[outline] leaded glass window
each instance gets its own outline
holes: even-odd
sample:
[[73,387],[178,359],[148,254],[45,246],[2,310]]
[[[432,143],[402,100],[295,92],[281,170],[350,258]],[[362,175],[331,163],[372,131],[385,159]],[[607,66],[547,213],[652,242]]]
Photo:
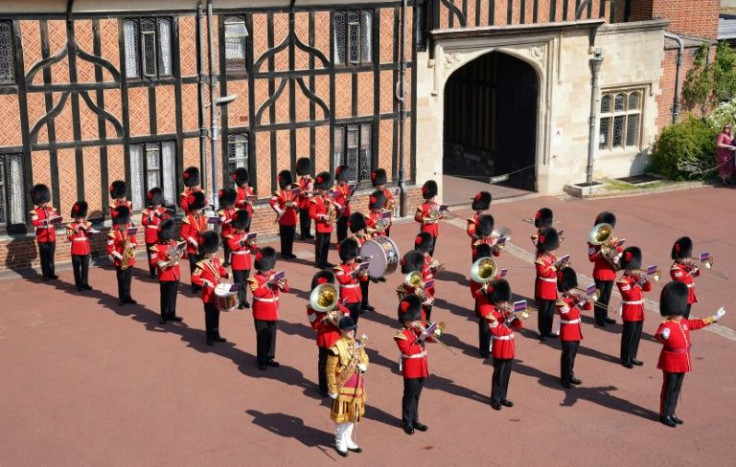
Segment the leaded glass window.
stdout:
[[336,12],[333,19],[334,37],[334,60],[335,64],[345,64],[346,29],[345,14],[340,12]]
[[2,21],[0,24],[0,84],[12,84],[16,82],[15,73],[13,39],[12,22]]
[[172,74],[172,56],[171,52],[172,22],[170,18],[143,18],[141,19],[128,19],[123,22],[126,77],[135,78],[143,76],[147,78],[155,78]]
[[370,174],[372,170],[372,153],[371,149],[372,127],[370,123],[335,126],[334,131],[334,143],[333,154],[335,167],[342,165],[347,165],[349,169],[349,180],[352,182],[360,182],[370,180]]
[[230,135],[228,138],[228,177],[238,168],[248,168],[249,146],[248,134],[242,133]]
[[152,143],[131,145],[129,150],[131,179],[131,200],[134,210],[139,210],[145,208],[145,196],[148,190],[157,187],[162,188],[166,203],[172,203],[176,202],[176,175],[177,171],[176,160],[176,144],[172,141],[166,141]]
[[171,39],[171,20],[164,18],[158,19],[158,34],[159,42],[158,53],[159,75],[166,76],[172,75]]
[[640,146],[642,103],[644,89],[606,92],[601,96],[598,145],[600,150],[623,149]]
[[0,225],[4,227],[13,224],[25,224],[24,172],[22,155],[18,154],[9,154],[7,155],[0,155]]
[[246,40],[248,33],[244,19],[239,16],[230,16],[225,19],[225,52],[226,66],[227,70],[245,70],[246,62]]
[[140,76],[139,63],[139,56],[138,52],[139,48],[139,44],[138,25],[136,21],[126,20],[123,25],[124,33],[125,69],[125,73],[128,78]]
[[338,11],[333,14],[333,28],[334,62],[338,65],[355,65],[371,63],[372,59],[372,32],[373,10],[351,10],[349,11]]

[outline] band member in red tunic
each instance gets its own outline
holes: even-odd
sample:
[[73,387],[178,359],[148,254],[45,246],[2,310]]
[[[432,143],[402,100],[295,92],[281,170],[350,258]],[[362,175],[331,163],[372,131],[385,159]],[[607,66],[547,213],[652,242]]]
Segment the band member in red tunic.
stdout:
[[421,321],[421,306],[422,300],[413,293],[402,298],[398,307],[398,319],[403,328],[395,334],[394,338],[400,353],[400,369],[403,375],[404,387],[402,401],[402,416],[403,428],[406,434],[413,435],[415,430],[426,431],[429,427],[419,421],[418,405],[424,382],[429,375],[428,368],[427,352],[425,348],[426,342],[434,342],[434,335],[427,335]]
[[50,190],[46,185],[38,184],[32,188],[30,195],[32,201],[36,207],[31,213],[31,218],[34,229],[41,262],[42,276],[44,281],[59,279],[55,272],[55,263],[54,258],[55,254],[56,238],[55,222],[61,218],[58,213],[50,204]]
[[[482,191],[477,193],[475,197],[472,200],[471,208],[476,212],[472,217],[467,219],[466,233],[471,238],[471,246],[473,250],[473,254],[475,254],[475,243],[479,240],[479,236],[477,234],[477,227],[481,216],[485,215],[490,207],[492,197],[490,193],[485,191]],[[476,258],[473,256],[473,263]]]
[[147,192],[146,200],[148,207],[141,212],[141,224],[145,230],[144,236],[148,258],[150,277],[156,277],[156,266],[151,261],[151,248],[158,243],[158,227],[162,220],[169,218],[166,209],[162,207],[163,199],[163,191],[159,188],[153,188]]
[[430,251],[434,243],[432,237],[426,232],[420,232],[415,239],[415,250],[423,254],[424,258],[424,263],[422,267],[422,281],[425,286],[424,290],[427,296],[431,298],[431,304],[427,305],[423,305],[423,310],[427,321],[431,321],[431,316],[435,295],[436,297],[435,280],[435,275],[445,267],[442,264],[432,258]]
[[[390,229],[392,222],[391,222],[396,206],[396,200],[393,193],[386,187],[387,179],[387,174],[385,170],[381,168],[378,168],[371,173],[371,181],[373,186],[377,192],[381,192],[383,195],[383,205],[379,207],[389,212],[389,216],[386,220],[387,222],[387,226],[385,230],[385,235],[390,237]],[[369,206],[370,211],[374,209]]]
[[260,370],[265,371],[267,366],[278,367],[279,363],[275,359],[276,337],[278,322],[279,298],[280,293],[289,291],[288,283],[285,278],[275,279],[276,251],[270,247],[260,248],[256,255],[255,262],[256,274],[248,280],[253,293],[254,301],[252,309],[257,339],[257,365]]
[[335,206],[338,210],[339,215],[337,221],[337,241],[339,245],[347,236],[348,232],[347,222],[351,212],[350,202],[352,197],[351,189],[348,184],[349,180],[349,170],[348,166],[342,165],[335,168],[335,178],[337,185],[332,189],[335,192],[334,201]]
[[124,206],[128,208],[131,213],[133,211],[133,207],[131,202],[126,199],[127,193],[127,185],[125,181],[117,180],[113,181],[109,188],[110,197],[112,198],[109,208],[109,213],[111,217],[114,209],[120,206]]
[[[199,252],[200,238],[201,234],[207,231],[207,219],[201,212],[205,205],[205,196],[203,192],[192,192],[187,199],[187,206],[189,210],[189,214],[182,219],[181,232],[182,240],[187,241],[187,256],[189,261],[192,278],[197,263],[201,260],[201,252]],[[196,292],[200,290],[199,286],[192,280],[192,292]]]
[[685,374],[691,371],[690,347],[691,349],[690,330],[695,330],[714,323],[725,315],[726,311],[723,307],[719,308],[713,316],[701,319],[687,319],[683,317],[687,307],[688,295],[688,288],[684,283],[675,281],[665,285],[662,291],[660,301],[660,314],[667,319],[659,327],[655,334],[655,338],[663,344],[657,367],[663,371],[663,381],[660,399],[660,422],[668,426],[673,427],[684,422],[675,413],[680,391]]
[[359,247],[357,241],[353,238],[347,238],[337,246],[342,263],[334,267],[335,276],[339,284],[340,294],[340,301],[349,309],[351,318],[357,324],[361,310],[362,298],[361,282],[368,281],[368,275],[367,270],[360,270],[359,265],[356,261],[359,254]]
[[[475,312],[478,320],[479,334],[479,353],[482,358],[487,358],[490,356],[491,336],[490,328],[488,324],[488,319],[489,315],[494,309],[493,303],[490,300],[490,295],[493,289],[491,280],[483,284],[470,279],[470,287],[471,295],[475,301]],[[478,246],[478,259],[482,258],[491,257],[492,253],[491,247],[487,244],[482,244]]]
[[689,319],[692,304],[698,302],[695,292],[694,278],[700,276],[700,270],[693,262],[692,253],[693,247],[693,243],[690,237],[685,236],[678,239],[673,245],[671,255],[674,262],[670,270],[670,275],[673,280],[685,283],[689,290],[688,303],[685,315],[685,319]]
[[369,215],[365,218],[366,226],[366,232],[372,237],[387,236],[391,226],[391,218],[384,206],[386,205],[386,199],[384,193],[381,191],[375,190],[369,197],[368,201]]
[[[252,188],[248,184],[250,180],[248,170],[242,167],[238,167],[232,174],[231,177],[236,186],[237,196],[235,205],[236,209],[246,209],[252,220],[253,214],[253,203],[255,199],[255,195]],[[249,230],[250,226],[246,229]]]
[[314,181],[312,177],[312,164],[309,158],[304,157],[297,160],[296,169],[296,173],[298,177],[298,185],[300,189],[300,193],[298,199],[300,234],[300,239],[304,241],[314,239],[310,232],[311,228],[311,219],[309,215],[310,200],[313,195],[314,189]]
[[561,371],[560,383],[566,388],[570,388],[574,385],[582,384],[581,380],[575,377],[574,370],[575,358],[582,339],[581,316],[581,310],[589,311],[593,309],[593,305],[579,289],[576,273],[571,267],[563,267],[558,275],[558,289],[560,293],[556,306],[560,320],[559,337],[562,350],[560,363]]
[[247,228],[250,224],[250,216],[247,210],[243,209],[237,211],[232,219],[231,225],[234,230],[222,242],[228,244],[231,252],[231,263],[234,283],[239,285],[238,292],[238,309],[251,308],[246,298],[246,285],[250,276],[251,266],[251,258],[252,252],[257,251],[257,246],[254,240],[248,240],[248,235]]
[[181,322],[182,318],[176,315],[176,307],[178,287],[181,276],[179,260],[183,252],[177,249],[178,243],[175,239],[177,235],[175,222],[171,219],[166,219],[158,225],[157,244],[150,247],[150,263],[157,270],[160,288],[160,311],[161,315],[159,323],[164,325],[169,321]]
[[316,176],[314,186],[316,193],[310,200],[310,217],[315,221],[315,260],[317,268],[322,269],[335,266],[328,262],[328,257],[331,234],[333,230],[333,225],[337,217],[337,209],[333,204],[330,191],[333,185],[333,179],[329,172],[321,172]]
[[537,229],[537,232],[531,236],[532,243],[536,247],[538,240],[538,236],[542,229],[552,227],[554,222],[553,211],[548,208],[544,207],[539,209],[535,215],[534,219],[534,225]]
[[121,205],[113,210],[112,215],[113,226],[108,234],[107,252],[111,259],[116,270],[116,275],[118,286],[119,305],[121,306],[127,303],[135,305],[137,303],[131,296],[131,270],[135,263],[135,258],[134,253],[137,243],[135,235],[130,235],[129,230],[132,226],[130,223],[130,212],[127,207]]
[[479,217],[475,229],[475,236],[476,240],[471,244],[471,253],[472,261],[475,262],[478,258],[477,249],[479,245],[486,244],[491,246],[492,255],[497,257],[500,256],[500,249],[497,245],[498,238],[490,236],[493,232],[495,222],[493,216],[489,214],[486,214]]
[[557,298],[557,257],[551,252],[559,248],[560,241],[557,232],[554,228],[544,228],[539,235],[537,246],[537,255],[535,263],[536,271],[535,297],[538,307],[538,328],[539,336],[542,341],[547,337],[556,338],[557,336],[552,333],[552,328]]
[[433,242],[432,246],[430,250],[430,255],[433,255],[434,250],[439,233],[439,221],[443,218],[443,213],[440,209],[440,205],[435,201],[438,194],[438,188],[437,183],[433,180],[428,180],[423,185],[421,190],[424,201],[422,205],[418,207],[414,218],[416,222],[420,223],[420,232],[427,232],[432,236]]
[[[326,371],[326,363],[330,348],[340,337],[340,333],[338,329],[338,324],[341,318],[349,315],[349,310],[342,305],[335,296],[334,305],[331,310],[327,308],[316,310],[312,307],[312,301],[307,306],[307,314],[311,327],[316,333],[316,343],[318,347],[318,373],[319,389],[321,397],[327,397],[328,393]],[[336,287],[334,273],[328,270],[317,271],[312,280],[311,285],[312,294],[318,286],[324,284],[329,284]]]
[[91,223],[86,220],[88,212],[88,204],[84,201],[77,201],[73,206],[71,212],[71,217],[75,220],[67,225],[67,238],[70,243],[75,284],[77,291],[90,290],[94,290],[88,283],[88,277],[89,261],[91,253],[91,247],[90,238],[94,232]]
[[218,191],[219,205],[220,209],[218,212],[219,223],[221,227],[220,234],[223,242],[224,258],[223,266],[226,267],[230,266],[231,260],[231,250],[227,239],[233,232],[232,220],[237,210],[235,204],[237,196],[237,192],[233,187]]
[[515,354],[515,332],[522,328],[522,321],[514,314],[511,302],[511,292],[509,283],[504,278],[493,281],[490,300],[493,304],[494,308],[488,317],[488,324],[492,334],[492,353],[494,370],[492,380],[491,405],[494,410],[501,410],[502,406],[513,407],[513,402],[507,399],[508,387]]
[[291,172],[285,169],[278,174],[277,179],[280,189],[276,191],[270,200],[269,204],[278,216],[276,221],[279,225],[279,233],[281,244],[281,257],[288,259],[295,259],[296,257],[292,251],[298,217],[298,198],[294,195],[292,191],[294,187]]
[[213,346],[215,342],[227,342],[220,334],[219,327],[220,311],[218,307],[215,292],[216,287],[228,277],[228,272],[221,264],[219,258],[215,257],[220,242],[219,235],[213,231],[205,231],[199,237],[199,251],[202,259],[196,263],[192,276],[192,281],[201,291],[201,297],[204,305],[206,333],[206,342],[208,346]]
[[652,290],[652,286],[641,269],[642,261],[642,253],[638,247],[628,247],[623,251],[619,266],[624,270],[624,274],[616,283],[622,298],[621,310],[623,323],[620,352],[621,362],[624,367],[631,368],[635,365],[640,366],[644,363],[637,359],[638,348],[641,337],[644,317],[644,310],[643,293]]
[[[405,254],[400,263],[401,264],[402,282],[396,289],[397,295],[400,300],[409,295],[413,294],[418,296],[422,301],[422,307],[420,316],[422,321],[427,321],[427,310],[430,310],[434,302],[434,296],[427,289],[427,285],[422,278],[425,267],[425,254],[415,250],[411,250]],[[411,277],[410,273],[418,273],[419,280],[412,283],[408,282]]]
[[183,177],[183,181],[186,188],[180,195],[180,203],[185,215],[189,215],[192,209],[190,206],[190,196],[194,193],[201,192],[204,196],[204,193],[199,186],[200,182],[200,173],[198,168],[191,166],[184,170]]
[[[369,240],[371,236],[366,233],[367,227],[367,219],[361,212],[355,212],[350,215],[348,222],[348,227],[351,234],[350,238],[355,239],[359,248],[358,253],[360,253],[360,249],[365,242]],[[369,302],[369,289],[370,281],[366,280],[360,282],[362,298],[360,307],[361,313],[368,311],[375,311],[375,309]],[[359,259],[358,263],[365,261],[364,259]]]
[[[622,246],[615,245],[610,248],[610,253],[606,254],[602,249],[602,245],[594,245],[588,242],[588,255],[589,261],[594,263],[593,272],[593,276],[597,288],[600,292],[599,297],[595,304],[594,313],[596,324],[601,327],[605,327],[606,324],[611,324],[616,323],[614,319],[608,317],[608,307],[613,284],[616,279],[620,254],[623,250]],[[616,218],[614,214],[609,212],[604,211],[599,214],[594,222],[594,226],[602,223],[609,224],[613,229],[616,224]]]

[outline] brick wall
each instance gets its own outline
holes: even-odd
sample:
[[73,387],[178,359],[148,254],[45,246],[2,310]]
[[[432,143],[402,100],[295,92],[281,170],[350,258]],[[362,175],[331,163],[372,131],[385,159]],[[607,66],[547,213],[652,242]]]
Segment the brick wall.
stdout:
[[670,31],[678,34],[709,39],[716,39],[717,35],[718,19],[720,8],[720,0],[635,0],[631,2],[630,21],[639,21],[662,17],[671,21]]

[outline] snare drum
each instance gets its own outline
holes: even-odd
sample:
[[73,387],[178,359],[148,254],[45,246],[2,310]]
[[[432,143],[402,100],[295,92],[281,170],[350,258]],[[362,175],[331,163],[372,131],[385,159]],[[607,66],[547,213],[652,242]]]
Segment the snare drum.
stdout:
[[237,306],[237,299],[236,292],[231,292],[231,284],[219,284],[215,289],[214,293],[216,300],[216,305],[219,311],[223,312],[225,311],[229,311]]
[[369,258],[369,265],[368,270],[370,277],[376,279],[384,277],[391,274],[397,270],[400,260],[398,247],[390,237],[383,237],[379,236],[367,241],[361,246],[360,255],[363,258]]

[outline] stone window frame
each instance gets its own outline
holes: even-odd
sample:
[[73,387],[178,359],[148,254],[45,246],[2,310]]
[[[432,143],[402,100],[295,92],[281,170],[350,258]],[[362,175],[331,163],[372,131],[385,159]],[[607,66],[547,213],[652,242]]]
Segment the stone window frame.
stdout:
[[[138,211],[146,207],[146,194],[148,190],[157,187],[162,188],[166,204],[177,204],[177,186],[178,160],[176,150],[176,141],[172,139],[164,139],[159,141],[135,144],[131,144],[129,151],[131,181],[130,185],[131,193],[131,201],[133,205],[133,211]],[[149,163],[151,154],[156,160],[153,166]],[[157,180],[155,184],[151,182],[151,176],[156,176]]]
[[[642,136],[642,125],[644,113],[644,102],[646,94],[646,87],[610,88],[602,91],[599,102],[598,131],[598,151],[623,151],[633,148],[638,150],[641,146]],[[616,122],[620,122],[621,130],[620,135],[616,134]],[[636,106],[632,104],[634,98]],[[623,104],[618,106],[619,102]]]
[[5,230],[14,225],[25,225],[26,221],[25,195],[24,190],[25,186],[24,159],[23,154],[19,153],[10,153],[8,154],[0,154],[0,229]]
[[338,10],[333,13],[333,59],[334,65],[344,67],[365,65],[373,63],[372,56],[373,51],[372,36],[372,29],[376,14],[373,9],[353,9],[349,10]]
[[[371,182],[370,175],[373,169],[373,157],[372,138],[374,126],[372,121],[363,121],[344,124],[337,124],[333,126],[334,141],[333,154],[333,162],[335,168],[340,165],[347,165],[349,168],[349,182],[356,182],[361,186]],[[358,166],[356,167],[349,163],[351,156],[349,151],[354,151]],[[361,166],[363,169],[362,173],[360,170]]]
[[5,85],[15,85],[17,81],[16,71],[14,34],[13,21],[7,20],[0,20],[0,47],[3,47],[0,50],[0,86]]
[[[138,17],[123,19],[124,74],[128,80],[142,79],[153,80],[173,76],[173,60],[172,51],[173,29],[173,17]],[[146,51],[146,43],[151,40],[154,46],[151,51]],[[145,31],[143,26],[153,24],[153,29]],[[133,45],[128,42],[134,40]],[[129,30],[132,26],[135,30]]]
[[[227,15],[223,22],[224,27],[225,67],[228,72],[241,72],[246,70],[247,62],[247,42],[249,35],[246,23],[246,19],[244,15]],[[242,58],[235,61],[228,57],[228,40],[234,40],[239,42],[238,45],[242,54]],[[242,27],[242,33],[228,35],[228,29],[234,29],[227,26],[235,26]]]

